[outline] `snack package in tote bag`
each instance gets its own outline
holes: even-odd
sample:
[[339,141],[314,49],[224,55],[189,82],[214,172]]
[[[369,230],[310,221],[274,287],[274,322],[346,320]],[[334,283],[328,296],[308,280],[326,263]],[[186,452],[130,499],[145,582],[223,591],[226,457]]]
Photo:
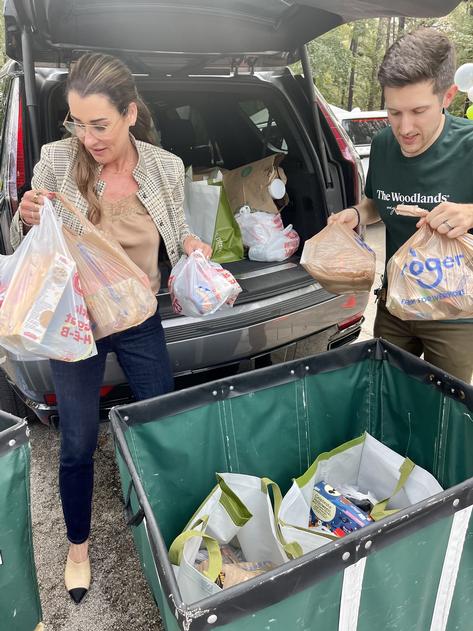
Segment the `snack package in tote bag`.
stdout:
[[[356,505],[367,499],[373,504],[365,514],[374,522],[444,490],[429,472],[414,464],[409,458],[405,458],[366,433],[337,447],[331,451],[320,454],[307,471],[293,482],[292,486],[282,500],[278,515],[278,522],[285,542],[299,544],[305,553],[315,549],[335,536],[340,529],[326,532],[332,522],[340,521],[337,514],[337,504],[350,514],[355,525],[346,517],[342,520],[345,530],[336,536],[342,536],[364,525],[365,520],[360,520],[347,502],[340,499],[343,495]],[[321,490],[330,501],[320,501]]]
[[168,284],[174,312],[180,314],[188,316],[198,316],[209,315],[216,312],[221,307],[232,307],[238,295],[242,289],[231,273],[226,270],[219,264],[205,258],[201,250],[196,250],[189,256],[183,255],[171,271]]
[[158,307],[156,297],[152,292],[148,276],[131,260],[117,241],[97,228],[82,215],[63,195],[56,195],[66,209],[79,219],[81,226],[81,233],[77,234],[64,226],[64,235],[71,254],[76,263],[92,325],[93,336],[96,340],[138,325],[153,315]]
[[75,263],[67,248],[62,231],[61,222],[57,217],[51,202],[45,198],[40,224],[33,226],[12,255],[0,256],[0,345],[21,357],[29,358],[38,357],[69,361],[78,361],[97,354],[89,319]]
[[[469,318],[473,317],[473,236],[468,234],[452,239],[431,229],[428,224],[424,224],[401,247],[391,258],[387,265],[388,288],[386,306],[391,313],[402,320],[414,320],[418,319],[433,320]],[[415,206],[400,205],[396,210],[397,214],[419,218],[426,215],[427,211]]]
[[358,291],[369,291],[374,281],[376,266],[375,253],[361,238],[355,231],[340,223],[334,223],[328,225],[313,237],[305,242],[300,262],[307,272],[317,280],[324,289],[334,294]]
[[250,206],[243,206],[235,216],[236,220],[240,227],[244,245],[249,248],[248,253],[249,259],[259,261],[284,261],[295,253],[299,246],[300,241],[299,236],[291,225],[284,227],[280,214],[272,214],[265,212],[252,212]]

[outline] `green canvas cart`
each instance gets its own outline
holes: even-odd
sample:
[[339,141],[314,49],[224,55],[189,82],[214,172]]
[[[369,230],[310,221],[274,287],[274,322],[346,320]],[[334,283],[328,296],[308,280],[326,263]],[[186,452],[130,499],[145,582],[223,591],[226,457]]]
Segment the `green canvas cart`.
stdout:
[[[274,366],[150,400],[112,409],[111,416],[118,462],[129,518],[142,566],[168,631],[188,630],[257,631],[466,631],[472,628],[473,601],[473,388],[381,340],[373,340],[301,360]],[[169,546],[215,484],[215,472],[234,472],[271,477],[286,493],[292,478],[301,475],[319,454],[361,435],[364,431],[432,473],[446,490],[422,502],[383,519],[260,576],[192,604],[183,602],[167,555]]]
[[42,615],[33,552],[30,507],[30,449],[28,439],[27,422],[0,410],[0,630],[5,631],[38,631],[42,628]]

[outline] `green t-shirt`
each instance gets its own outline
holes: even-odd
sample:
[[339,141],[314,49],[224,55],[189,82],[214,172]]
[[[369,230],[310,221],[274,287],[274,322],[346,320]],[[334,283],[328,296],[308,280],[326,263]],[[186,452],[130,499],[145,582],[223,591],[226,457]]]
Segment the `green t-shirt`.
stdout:
[[[414,204],[430,211],[444,200],[459,203],[473,203],[473,121],[453,116],[446,112],[444,127],[439,137],[428,149],[418,156],[405,157],[389,126],[376,135],[371,146],[369,167],[365,190],[366,196],[374,200],[381,218],[386,226],[386,262],[416,231],[417,218],[397,215],[394,210],[397,204]],[[384,283],[388,281],[385,272]]]

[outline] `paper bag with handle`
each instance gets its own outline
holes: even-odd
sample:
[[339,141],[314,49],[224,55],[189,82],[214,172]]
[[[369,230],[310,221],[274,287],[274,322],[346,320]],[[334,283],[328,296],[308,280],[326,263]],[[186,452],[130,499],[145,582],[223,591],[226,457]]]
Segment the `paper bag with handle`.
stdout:
[[[389,261],[387,267],[388,287],[386,305],[388,310],[394,315],[403,320],[432,320],[473,318],[473,236],[468,234],[452,239],[430,228],[429,224],[424,224],[399,249]],[[425,216],[429,212],[416,206],[397,205],[396,214],[418,218]]]
[[273,213],[277,213],[288,204],[289,199],[285,191],[286,176],[280,165],[285,156],[281,154],[274,154],[252,163],[227,171],[223,175],[223,183],[232,211],[236,212],[243,206],[248,205],[252,210]]
[[76,263],[90,318],[94,337],[97,340],[140,324],[153,315],[157,308],[157,300],[151,289],[148,277],[128,256],[119,243],[98,229],[89,221],[62,194],[56,194],[56,197],[68,211],[78,218],[81,224],[81,233],[79,234],[64,226],[64,233],[69,250]]

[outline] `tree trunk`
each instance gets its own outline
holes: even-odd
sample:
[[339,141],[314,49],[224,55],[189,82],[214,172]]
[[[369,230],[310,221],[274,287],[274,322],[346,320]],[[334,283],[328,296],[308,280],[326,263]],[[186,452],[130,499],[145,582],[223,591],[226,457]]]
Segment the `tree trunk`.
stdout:
[[354,87],[355,83],[356,67],[357,60],[358,42],[360,31],[364,25],[360,22],[356,22],[353,26],[352,36],[350,46],[350,50],[352,54],[352,58],[350,74],[349,81],[348,92],[347,109],[350,111],[353,107]]
[[[387,18],[386,19],[386,34],[385,47],[385,51],[387,51],[390,45],[391,39],[391,18],[389,17]],[[381,94],[380,109],[384,109],[385,105],[384,92],[382,89]]]
[[377,89],[377,78],[378,62],[377,53],[381,48],[383,32],[383,24],[382,19],[378,18],[378,23],[375,48],[374,54],[372,60],[372,65],[370,86],[370,90],[368,102],[368,110],[373,110],[375,107],[375,100]]
[[398,39],[404,34],[406,21],[405,17],[399,17],[398,20],[398,26],[397,37]]

